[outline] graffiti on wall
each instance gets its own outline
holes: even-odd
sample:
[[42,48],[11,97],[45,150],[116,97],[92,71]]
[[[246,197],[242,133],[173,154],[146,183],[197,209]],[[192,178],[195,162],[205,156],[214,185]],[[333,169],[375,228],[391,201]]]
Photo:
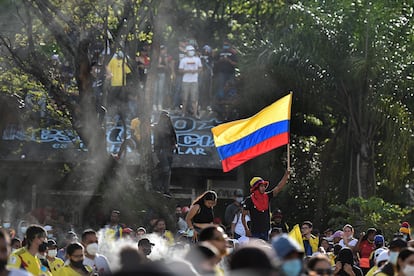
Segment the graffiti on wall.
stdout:
[[[211,131],[211,128],[219,123],[216,119],[204,120],[200,120],[188,117],[174,116],[170,116],[177,135],[178,149],[178,154],[185,155],[209,156],[215,153],[214,143]],[[52,149],[72,149],[87,150],[75,131],[71,130],[48,128],[44,128],[33,131],[19,129],[16,125],[7,127],[3,134],[1,139],[12,141],[33,141],[44,144],[49,144]],[[125,136],[128,138],[130,137],[130,130],[128,126],[125,130],[122,126],[112,125],[107,125],[106,134],[106,139],[108,152],[117,152]]]

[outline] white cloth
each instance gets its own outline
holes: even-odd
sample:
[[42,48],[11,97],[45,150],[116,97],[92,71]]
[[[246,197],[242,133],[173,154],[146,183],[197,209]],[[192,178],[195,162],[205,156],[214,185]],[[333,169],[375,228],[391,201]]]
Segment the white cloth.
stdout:
[[[232,223],[235,224],[235,230],[234,232],[241,236],[245,236],[246,235],[244,227],[242,221],[242,214],[243,213],[239,212],[234,216]],[[249,215],[245,215],[246,223],[250,221],[250,219]]]
[[[198,70],[202,68],[202,64],[200,58],[196,56],[192,57],[185,56],[182,60],[181,60],[179,65],[179,69],[184,70]],[[185,73],[184,72],[182,81],[188,83],[194,83],[198,82],[198,73]]]
[[339,242],[339,245],[342,247],[355,247],[358,241],[357,239],[353,238],[352,240],[348,242],[348,246],[345,245],[343,240],[342,238]]
[[97,254],[96,255],[94,259],[91,259],[85,256],[84,259],[83,264],[89,266],[93,269],[94,272],[99,273],[99,275],[110,274],[111,272],[107,258],[103,255]]

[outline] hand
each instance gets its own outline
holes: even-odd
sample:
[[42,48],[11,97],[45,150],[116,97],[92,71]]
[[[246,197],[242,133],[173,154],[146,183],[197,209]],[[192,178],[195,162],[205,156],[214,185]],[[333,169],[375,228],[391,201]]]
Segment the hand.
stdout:
[[338,272],[339,274],[339,272],[342,268],[342,264],[339,260],[338,262],[336,262],[335,266],[335,270],[333,274],[336,275]]
[[198,240],[198,235],[197,231],[194,230],[192,240],[195,244]]
[[354,273],[351,265],[346,263],[343,268],[344,271],[349,275],[355,275]]
[[249,229],[247,230],[246,231],[246,235],[247,237],[251,237],[252,235],[250,229]]

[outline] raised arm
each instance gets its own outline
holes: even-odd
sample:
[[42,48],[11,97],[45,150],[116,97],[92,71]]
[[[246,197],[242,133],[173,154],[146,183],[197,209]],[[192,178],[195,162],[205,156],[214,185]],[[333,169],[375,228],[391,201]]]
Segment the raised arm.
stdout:
[[280,181],[277,186],[270,191],[271,192],[273,193],[273,196],[276,196],[283,188],[286,184],[290,174],[290,169],[287,169],[285,173],[281,180]]

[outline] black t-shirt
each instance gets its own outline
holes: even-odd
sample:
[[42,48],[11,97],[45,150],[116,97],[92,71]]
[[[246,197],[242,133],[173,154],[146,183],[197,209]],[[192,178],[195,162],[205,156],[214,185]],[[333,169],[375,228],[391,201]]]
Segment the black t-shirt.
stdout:
[[212,223],[214,218],[214,213],[213,208],[209,208],[202,203],[199,204],[200,207],[199,212],[193,217],[192,221],[195,223]]
[[[252,233],[261,233],[268,232],[270,229],[270,207],[266,210],[262,212],[257,210],[252,201],[251,196],[247,197],[243,204],[243,209],[249,211],[250,215],[251,225],[250,229]],[[269,207],[270,205],[270,201],[273,197],[273,192],[266,193],[269,199]]]

